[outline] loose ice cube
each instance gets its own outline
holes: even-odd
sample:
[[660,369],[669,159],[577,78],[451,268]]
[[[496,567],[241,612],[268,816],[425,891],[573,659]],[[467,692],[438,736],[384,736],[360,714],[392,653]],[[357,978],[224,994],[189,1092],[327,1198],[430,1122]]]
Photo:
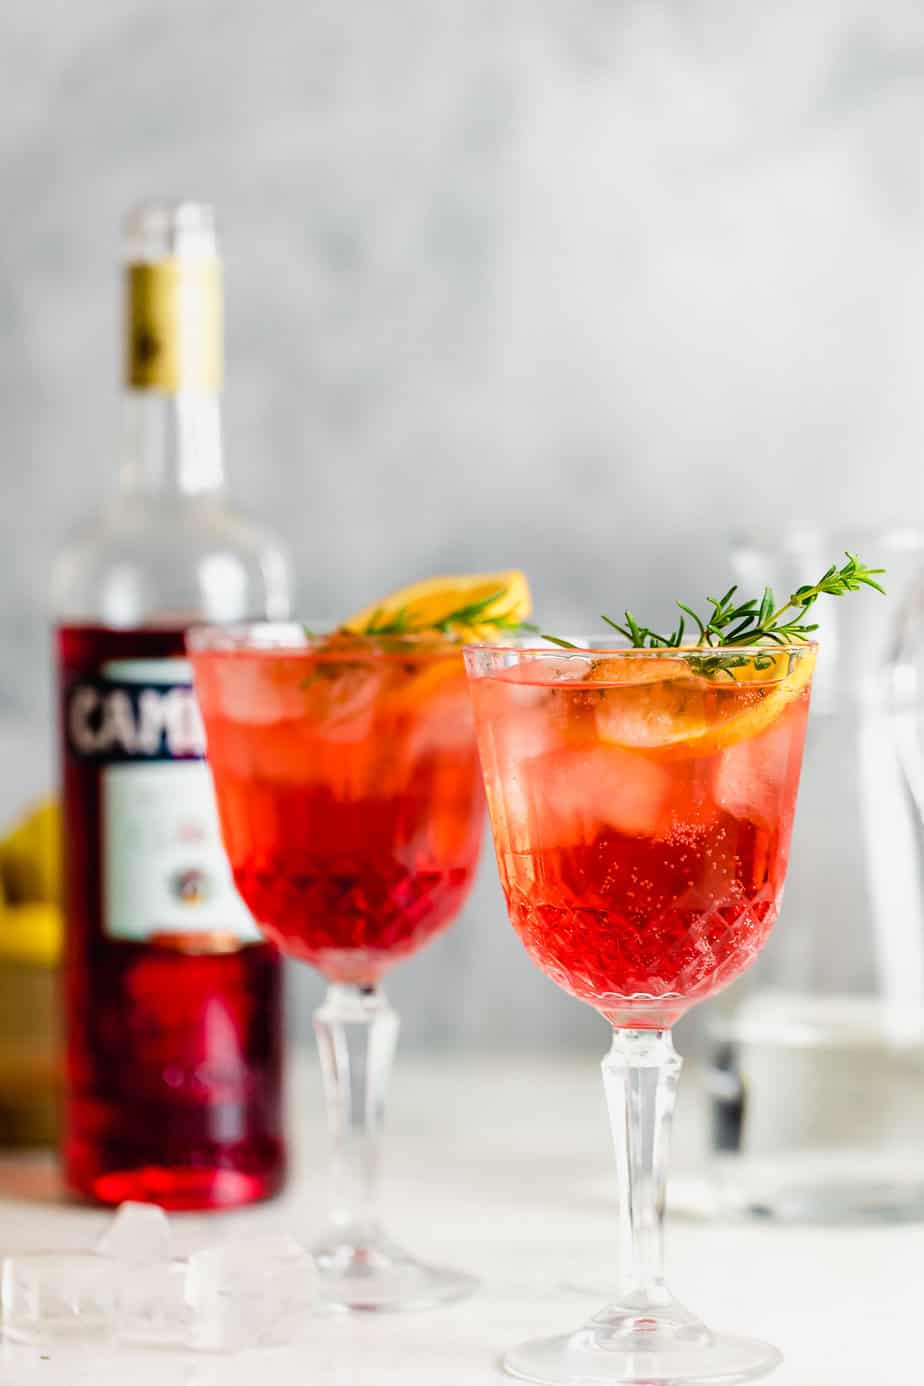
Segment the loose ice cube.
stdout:
[[167,1215],[158,1206],[128,1201],[120,1205],[113,1220],[98,1244],[98,1251],[128,1265],[140,1265],[147,1262],[166,1261],[170,1258],[170,1229]]
[[93,1252],[48,1252],[24,1254],[4,1259],[2,1275],[2,1304],[3,1332],[8,1337],[22,1342],[47,1343],[66,1338],[106,1337],[112,1331],[118,1264],[110,1258]]
[[164,1261],[121,1267],[116,1302],[116,1332],[119,1342],[136,1346],[181,1347],[190,1345],[195,1315],[188,1301],[187,1286],[189,1273],[187,1263],[180,1261]]
[[294,1339],[318,1300],[319,1276],[312,1257],[298,1242],[287,1236],[272,1236],[229,1243],[194,1254],[189,1263],[188,1298],[194,1317],[190,1345],[202,1351],[231,1352],[262,1345],[281,1345]]

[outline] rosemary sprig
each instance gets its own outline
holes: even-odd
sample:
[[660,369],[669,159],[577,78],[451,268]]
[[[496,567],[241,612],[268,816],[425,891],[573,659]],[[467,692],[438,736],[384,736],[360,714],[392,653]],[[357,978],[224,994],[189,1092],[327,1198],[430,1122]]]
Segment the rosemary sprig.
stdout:
[[[695,660],[696,671],[709,676],[751,662],[759,669],[773,665],[773,653],[753,656],[724,653],[737,646],[778,645],[806,642],[819,626],[805,620],[806,614],[821,595],[840,596],[865,586],[885,594],[885,590],[876,579],[885,569],[866,567],[856,555],[847,550],[843,566],[832,565],[816,583],[801,585],[779,607],[772,589],[766,586],[761,597],[741,602],[737,600],[737,586],[732,586],[721,598],[707,597],[711,610],[702,617],[685,603],[677,602],[681,613],[676,627],[666,635],[639,624],[631,611],[624,611],[624,624],[605,615],[601,618],[634,648],[668,649],[723,650],[721,654],[704,654]],[[698,634],[694,644],[685,643],[688,617]],[[566,641],[552,636],[542,637],[565,648],[575,648]]]
[[[324,639],[324,644],[331,652],[342,651],[343,658],[328,662],[320,662],[301,682],[300,687],[308,688],[318,679],[340,679],[346,670],[365,667],[350,658],[350,652],[357,650],[357,643],[367,639],[395,639],[423,635],[430,635],[454,638],[464,637],[480,624],[489,625],[492,630],[537,632],[539,628],[517,618],[513,604],[497,613],[488,614],[491,607],[507,595],[509,588],[505,586],[476,601],[464,604],[435,621],[414,621],[408,607],[402,607],[389,614],[386,607],[377,606],[361,629],[344,624]],[[306,624],[304,633],[311,639],[319,638]]]
[[[365,626],[358,634],[369,637],[396,637],[430,633],[448,635],[458,628],[468,629],[479,624],[491,606],[506,595],[507,588],[501,588],[483,598],[463,605],[436,621],[413,623],[406,608],[401,608],[385,619],[381,607],[373,612]],[[538,630],[536,626],[518,619],[512,610],[489,615],[486,623],[500,630],[529,632]]]

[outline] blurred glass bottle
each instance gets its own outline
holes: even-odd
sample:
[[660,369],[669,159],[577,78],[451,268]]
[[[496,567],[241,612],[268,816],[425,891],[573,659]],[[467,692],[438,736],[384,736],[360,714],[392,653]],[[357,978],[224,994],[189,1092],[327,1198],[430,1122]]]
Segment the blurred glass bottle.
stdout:
[[193,622],[285,617],[288,607],[288,566],[280,544],[232,511],[226,498],[219,415],[222,366],[220,270],[211,208],[193,203],[154,203],[132,212],[125,224],[125,435],[119,493],[97,519],[74,535],[54,569],[65,841],[67,1056],[64,1157],[67,1180],[77,1191],[102,1201],[151,1200],[169,1208],[230,1206],[273,1194],[282,1180],[280,960],[260,938],[233,887],[220,840],[201,727],[184,650],[184,631]]
[[924,558],[924,535],[897,531],[867,535],[797,534],[776,548],[744,543],[734,551],[735,574],[748,593],[769,585],[780,595],[816,578],[844,548],[858,549],[865,561],[886,568],[887,599],[869,591],[813,607],[820,646],[792,852],[782,916],[761,959],[720,1005],[713,1019],[711,1072],[714,1186],[721,1209],[792,1221],[903,1220],[924,1217],[924,908],[919,808],[911,789],[908,752],[908,689],[896,684],[894,663],[902,613],[916,606],[924,622],[924,593],[912,598]]

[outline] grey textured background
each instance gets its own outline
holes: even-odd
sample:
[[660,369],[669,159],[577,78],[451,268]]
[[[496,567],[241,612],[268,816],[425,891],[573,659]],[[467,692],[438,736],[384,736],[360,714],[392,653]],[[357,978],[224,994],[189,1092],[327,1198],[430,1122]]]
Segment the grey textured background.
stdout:
[[[156,193],[213,199],[222,215],[228,299],[227,457],[237,499],[281,529],[297,557],[302,609],[338,615],[392,585],[432,570],[520,565],[529,572],[544,621],[560,628],[626,602],[660,619],[674,595],[701,593],[726,575],[728,534],[758,524],[771,532],[796,521],[854,526],[921,514],[924,441],[924,160],[924,11],[915,0],[738,0],[264,0],[260,6],[208,0],[6,0],[0,11],[0,168],[4,209],[0,287],[3,505],[0,509],[0,702],[8,726],[39,715],[47,691],[44,601],[50,558],[68,525],[115,483],[118,437],[118,223],[127,204]],[[599,1022],[536,975],[504,925],[491,869],[462,923],[394,978],[410,1039],[523,1044],[601,1041]]]

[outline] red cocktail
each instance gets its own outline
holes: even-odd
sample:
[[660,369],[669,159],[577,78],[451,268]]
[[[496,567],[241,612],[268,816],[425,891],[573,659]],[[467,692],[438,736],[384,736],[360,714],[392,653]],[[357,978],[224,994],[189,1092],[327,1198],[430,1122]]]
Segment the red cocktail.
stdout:
[[231,635],[219,629],[194,632],[190,644],[225,844],[237,887],[264,933],[290,955],[314,964],[333,985],[316,1021],[336,1140],[332,1226],[317,1252],[329,1298],[344,1307],[391,1308],[452,1298],[472,1287],[470,1278],[416,1263],[384,1238],[377,1221],[378,1136],[385,1078],[398,1023],[377,984],[383,972],[450,922],[469,890],[477,863],[483,822],[483,793],[460,646],[437,638],[371,639],[351,636],[309,637],[299,627],[254,627]]
[[470,888],[480,849],[483,803],[464,669],[459,650],[363,648],[359,641],[340,647],[317,643],[307,649],[214,649],[195,655],[196,685],[208,732],[209,760],[214,775],[225,844],[238,889],[265,933],[287,953],[312,963],[331,981],[373,984],[387,967],[418,948],[455,915]]
[[809,656],[803,654],[792,673],[782,673],[782,656],[758,678],[702,678],[682,659],[636,652],[629,658],[546,655],[498,669],[472,683],[501,876],[512,922],[534,960],[561,986],[595,1006],[615,1024],[659,1027],[671,1024],[684,1009],[731,981],[754,958],[775,919],[785,875],[808,707]]
[[671,1297],[662,1278],[660,1245],[668,1123],[680,1061],[671,1044],[670,1027],[687,1008],[737,977],[761,947],[777,914],[788,857],[815,652],[813,645],[803,643],[746,649],[517,650],[473,646],[465,651],[498,862],[511,920],[533,959],[560,986],[596,1007],[614,1026],[613,1047],[603,1066],[620,1168],[624,1282],[618,1301],[575,1334],[526,1344],[506,1357],[507,1370],[525,1380],[568,1386],[610,1382],[667,1383],[745,1380],[772,1368],[780,1354],[763,1344],[715,1335]]

